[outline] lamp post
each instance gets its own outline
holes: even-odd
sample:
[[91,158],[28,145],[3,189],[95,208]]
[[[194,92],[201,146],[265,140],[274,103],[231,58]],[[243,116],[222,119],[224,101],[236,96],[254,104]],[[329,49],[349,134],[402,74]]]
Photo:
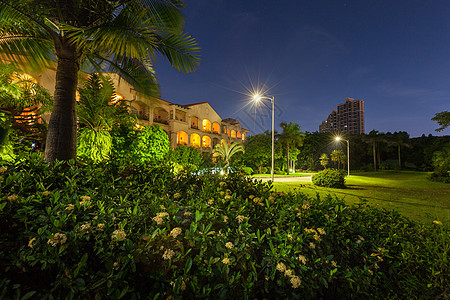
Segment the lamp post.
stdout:
[[274,181],[274,115],[274,96],[270,97],[260,96],[262,95],[256,94],[253,96],[253,100],[257,102],[263,99],[266,99],[271,101],[272,107],[272,148],[271,167],[271,179],[273,183]]
[[347,164],[348,172],[348,176],[350,176],[350,164],[349,147],[349,140],[344,139],[340,137],[336,137],[336,141],[338,141],[342,140],[347,142]]

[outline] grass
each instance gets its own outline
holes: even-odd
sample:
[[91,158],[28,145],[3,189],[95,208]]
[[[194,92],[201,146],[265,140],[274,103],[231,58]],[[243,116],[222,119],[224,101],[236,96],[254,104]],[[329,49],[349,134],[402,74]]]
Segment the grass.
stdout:
[[[310,176],[310,173],[289,173],[291,174],[287,175],[274,174],[274,177],[305,177]],[[258,178],[262,178],[271,177],[271,174],[253,174],[255,175],[251,175],[251,177]]]
[[346,179],[347,189],[338,189],[317,187],[312,184],[308,184],[295,182],[274,182],[274,188],[278,191],[294,191],[303,193],[313,196],[319,194],[321,198],[329,194],[343,198],[349,203],[360,203],[362,198],[366,200],[370,206],[386,209],[396,209],[402,214],[416,221],[423,223],[438,220],[450,224],[450,185],[445,183],[433,182],[426,178],[428,174],[423,172],[387,171],[380,171],[378,172],[366,172],[353,174]]

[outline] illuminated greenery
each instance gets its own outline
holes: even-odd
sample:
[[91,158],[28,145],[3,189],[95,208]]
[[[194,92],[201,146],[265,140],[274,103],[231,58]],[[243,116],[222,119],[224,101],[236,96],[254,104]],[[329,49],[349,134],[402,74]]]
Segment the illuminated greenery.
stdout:
[[122,109],[123,103],[115,103],[115,91],[112,82],[107,78],[102,78],[97,74],[92,74],[82,88],[79,89],[80,99],[77,106],[80,128],[78,138],[77,156],[84,161],[91,161],[95,163],[109,159],[112,146],[112,139],[110,131],[113,125],[119,123],[130,124],[132,127],[136,122],[136,118]]

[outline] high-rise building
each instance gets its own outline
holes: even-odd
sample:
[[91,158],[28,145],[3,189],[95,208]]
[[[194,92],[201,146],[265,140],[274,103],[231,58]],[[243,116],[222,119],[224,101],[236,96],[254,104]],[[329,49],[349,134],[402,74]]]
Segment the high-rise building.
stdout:
[[331,114],[327,118],[327,120],[323,121],[321,125],[319,125],[319,132],[332,132],[336,131],[345,133],[356,134],[364,134],[365,130],[364,111],[364,100],[355,100],[351,98],[346,98],[344,103],[338,105],[336,110],[332,110]]

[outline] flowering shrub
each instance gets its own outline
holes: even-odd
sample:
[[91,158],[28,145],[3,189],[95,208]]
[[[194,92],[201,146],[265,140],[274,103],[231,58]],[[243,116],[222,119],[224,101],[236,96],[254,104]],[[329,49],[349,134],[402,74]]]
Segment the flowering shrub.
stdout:
[[320,186],[332,188],[345,188],[345,171],[341,170],[333,169],[325,169],[312,176],[312,181],[315,185]]
[[450,270],[447,261],[449,246],[449,228],[438,220],[430,225],[419,225],[404,218],[397,213],[377,210],[364,205],[349,206],[337,198],[309,198],[302,194],[274,193],[269,183],[253,182],[235,173],[227,177],[186,173],[172,174],[169,166],[151,167],[113,162],[91,166],[79,166],[74,162],[46,165],[35,155],[29,160],[0,167],[0,298],[74,298],[78,299],[159,298],[277,298],[281,299],[356,298],[384,299],[389,298],[446,298],[448,291]]

